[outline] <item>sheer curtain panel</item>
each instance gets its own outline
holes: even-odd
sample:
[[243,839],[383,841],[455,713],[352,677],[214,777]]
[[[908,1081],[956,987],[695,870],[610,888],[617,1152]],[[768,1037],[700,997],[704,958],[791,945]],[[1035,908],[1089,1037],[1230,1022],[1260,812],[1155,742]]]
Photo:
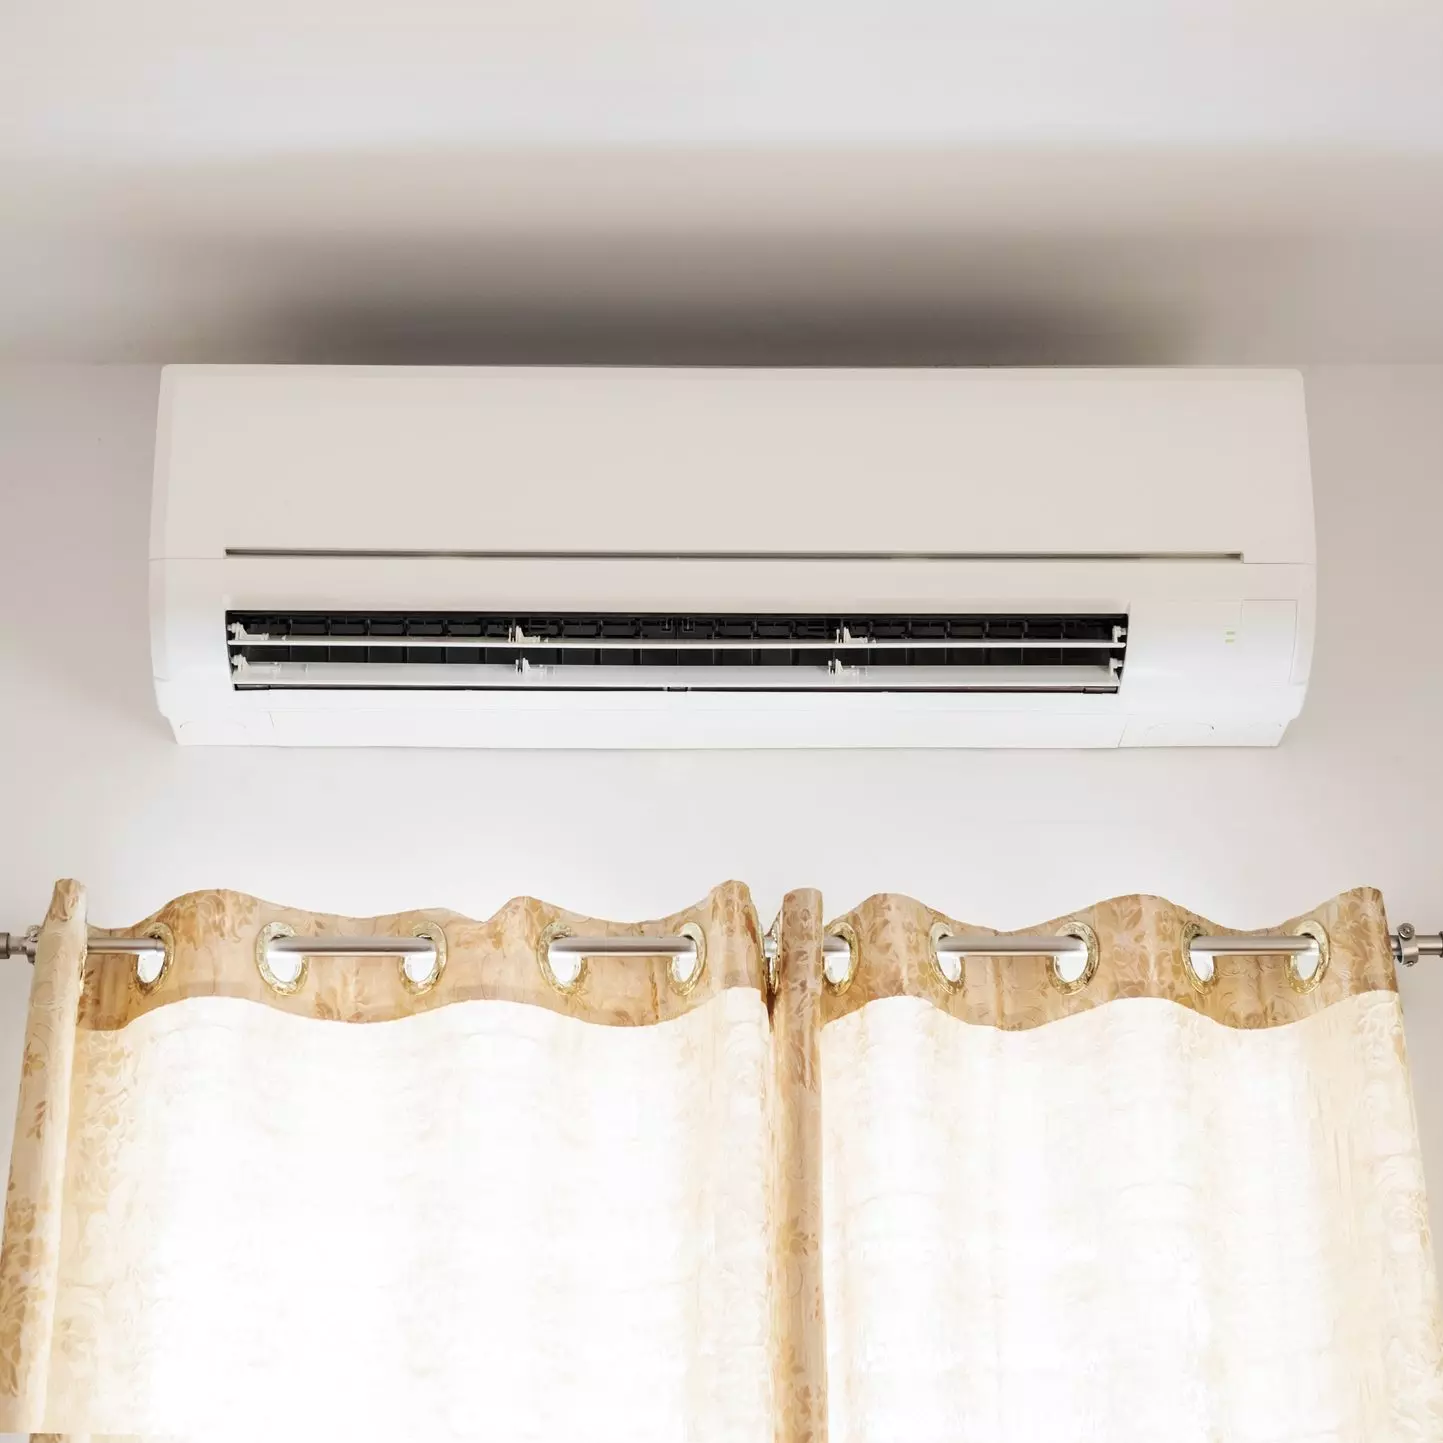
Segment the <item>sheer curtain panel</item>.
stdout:
[[[769,1178],[771,1064],[764,966],[755,914],[744,887],[722,886],[696,907],[644,927],[619,928],[523,899],[482,923],[434,910],[364,921],[296,912],[223,891],[184,896],[149,920],[172,939],[174,961],[152,989],[142,990],[129,960],[86,949],[83,895],[65,882],[56,891],[37,957],[0,1279],[0,1429],[192,1439],[594,1439],[627,1443],[770,1438],[772,1429]],[[434,986],[415,992],[394,959],[313,958],[295,990],[277,991],[256,966],[257,939],[269,923],[306,935],[440,931],[447,960]],[[545,968],[545,940],[560,933],[675,932],[690,924],[706,939],[701,973],[678,986],[667,958],[589,957],[574,982]]]
[[1189,937],[1226,931],[1160,899],[1129,896],[1026,930],[1083,937],[1088,957],[1075,977],[1042,957],[942,957],[935,944],[945,934],[984,931],[902,897],[874,897],[833,926],[854,944],[855,972],[823,993],[821,1037],[824,1275],[831,1442],[990,1440],[1107,1443],[1372,1443],[1443,1438],[1439,1312],[1422,1171],[1388,931],[1378,893],[1359,889],[1278,930],[1311,932],[1321,941],[1319,967],[1307,978],[1282,956],[1217,956],[1210,972],[1189,960]]
[[[239,1438],[625,1443],[1204,1443],[1386,1443],[1443,1438],[1443,1342],[1402,1024],[1381,898],[1358,889],[1280,927],[1317,940],[1316,967],[1273,956],[1190,957],[1190,937],[1224,930],[1158,898],[1125,897],[1025,930],[1080,939],[1077,966],[1040,955],[955,957],[937,944],[950,933],[984,932],[902,896],[877,896],[828,924],[818,892],[786,896],[769,961],[747,889],[729,882],[681,913],[638,925],[592,920],[523,898],[481,923],[439,909],[359,920],[303,912],[220,890],[184,896],[120,935],[157,937],[166,955],[159,976],[145,976],[88,928],[81,888],[58,884],[36,956],[0,1268],[0,1432],[220,1443]],[[283,935],[431,938],[435,968],[420,978],[394,958],[310,956],[296,976],[276,974],[266,942]],[[549,951],[565,935],[690,937],[696,957],[589,955],[568,971]]]

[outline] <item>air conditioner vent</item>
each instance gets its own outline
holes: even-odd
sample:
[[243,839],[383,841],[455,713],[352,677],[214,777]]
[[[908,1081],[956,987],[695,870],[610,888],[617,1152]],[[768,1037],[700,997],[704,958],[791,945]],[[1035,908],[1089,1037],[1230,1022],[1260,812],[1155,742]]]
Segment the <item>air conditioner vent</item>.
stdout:
[[1120,614],[937,614],[532,612],[230,611],[226,613],[227,645],[235,688],[724,690],[907,691],[1116,691],[1126,656],[1127,616]]

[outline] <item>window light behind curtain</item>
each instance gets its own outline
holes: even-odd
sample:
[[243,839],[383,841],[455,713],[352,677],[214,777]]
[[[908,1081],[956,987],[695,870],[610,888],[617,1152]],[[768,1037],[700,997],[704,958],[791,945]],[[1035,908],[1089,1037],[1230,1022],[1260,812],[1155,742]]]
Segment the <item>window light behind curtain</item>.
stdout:
[[[636,926],[593,922],[523,899],[482,923],[435,911],[356,922],[212,891],[181,898],[135,929],[167,940],[167,969],[143,989],[129,960],[87,951],[83,892],[59,884],[36,959],[0,1271],[0,1430],[158,1439],[491,1439],[530,1443],[846,1443],[1416,1440],[1443,1438],[1443,1341],[1393,966],[1378,894],[1349,892],[1302,919],[1323,942],[1324,965],[1306,978],[1282,958],[1220,957],[1210,979],[1188,965],[1189,932],[1220,930],[1158,899],[1125,897],[1031,930],[1086,938],[1089,966],[1074,978],[1041,957],[938,959],[935,937],[969,928],[904,897],[874,897],[824,930],[819,894],[797,891],[783,903],[774,981],[745,888],[728,883],[680,915]],[[258,939],[281,924],[301,935],[429,932],[443,943],[440,975],[419,989],[392,959],[316,958],[293,991],[275,991],[256,964]],[[573,984],[546,967],[546,941],[562,932],[671,934],[687,926],[702,939],[700,970],[678,977],[669,959],[594,956]],[[845,937],[851,966],[829,979],[822,967],[823,930]]]

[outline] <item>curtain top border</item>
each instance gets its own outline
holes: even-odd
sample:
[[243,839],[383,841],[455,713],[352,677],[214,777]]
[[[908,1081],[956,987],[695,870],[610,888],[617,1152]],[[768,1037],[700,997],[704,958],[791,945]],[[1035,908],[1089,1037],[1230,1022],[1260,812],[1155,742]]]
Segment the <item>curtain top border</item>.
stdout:
[[[150,991],[137,985],[133,963],[92,950],[85,960],[79,1022],[83,1029],[111,1031],[161,1006],[202,995],[243,998],[306,1017],[351,1022],[388,1021],[465,1000],[512,1000],[610,1026],[647,1025],[685,1014],[729,988],[749,988],[769,997],[773,988],[755,907],[746,884],[727,880],[694,904],[662,918],[634,923],[592,918],[528,897],[514,897],[484,921],[437,907],[359,918],[286,907],[222,888],[186,893],[130,927],[92,929],[92,938],[170,933],[174,964]],[[847,938],[854,950],[850,975],[844,986],[821,985],[821,1021],[829,1022],[885,996],[921,997],[961,1020],[1011,1030],[1033,1027],[1125,997],[1165,998],[1235,1028],[1270,1027],[1302,1019],[1358,992],[1397,989],[1383,898],[1377,889],[1360,886],[1265,931],[1322,930],[1327,962],[1312,985],[1301,985],[1284,956],[1218,956],[1211,979],[1200,978],[1188,959],[1186,939],[1199,933],[1242,935],[1153,894],[1120,895],[1036,925],[1006,931],[957,919],[903,894],[876,893],[820,930]],[[418,994],[394,958],[328,957],[309,968],[303,986],[287,994],[268,985],[257,966],[257,937],[276,924],[303,936],[412,936],[427,925],[440,933],[446,961],[435,985]],[[561,989],[540,962],[547,938],[561,932],[609,936],[669,936],[685,929],[701,932],[705,959],[700,975],[684,988],[673,981],[667,957],[589,957],[575,987]],[[941,971],[933,943],[939,931],[1009,935],[1061,933],[1072,927],[1095,940],[1093,967],[1082,985],[1066,983],[1045,956],[966,957],[954,981]],[[58,882],[46,926],[84,914],[84,890],[77,882]],[[782,949],[783,965],[821,970],[820,933],[814,946]]]

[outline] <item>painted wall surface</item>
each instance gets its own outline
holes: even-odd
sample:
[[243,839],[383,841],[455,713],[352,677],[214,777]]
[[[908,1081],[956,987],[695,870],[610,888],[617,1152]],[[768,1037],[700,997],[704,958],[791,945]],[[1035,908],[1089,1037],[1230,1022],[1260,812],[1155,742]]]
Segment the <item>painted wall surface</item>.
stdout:
[[[532,892],[588,913],[635,918],[673,910],[730,875],[748,880],[766,920],[789,885],[818,885],[835,913],[877,890],[903,890],[975,922],[1018,927],[1121,891],[1161,892],[1228,926],[1266,926],[1359,882],[1383,887],[1392,919],[1436,931],[1443,919],[1443,367],[1326,369],[1307,372],[1320,564],[1319,635],[1310,701],[1280,750],[1097,753],[519,754],[179,749],[153,707],[148,662],[146,551],[157,369],[153,367],[0,368],[0,856],[0,928],[19,928],[42,916],[55,877],[81,878],[97,924],[127,924],[183,890],[223,885],[303,907],[363,914],[435,903],[484,917],[517,892]],[[1443,1237],[1443,963],[1403,977],[1420,1116],[1434,1192],[1435,1233]],[[29,974],[23,962],[0,963],[0,1118],[13,1115]]]

